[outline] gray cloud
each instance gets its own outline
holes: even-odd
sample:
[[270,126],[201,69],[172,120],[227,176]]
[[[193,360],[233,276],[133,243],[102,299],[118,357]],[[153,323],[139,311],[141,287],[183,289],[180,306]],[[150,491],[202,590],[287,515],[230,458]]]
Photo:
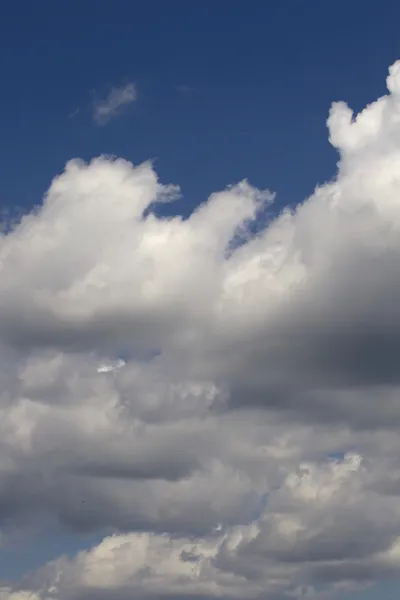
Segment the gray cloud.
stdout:
[[399,90],[400,63],[394,64],[388,79],[389,93],[355,117],[344,103],[333,105],[328,122],[331,142],[341,154],[337,176],[292,211],[286,210],[252,236],[248,225],[274,201],[271,192],[257,190],[245,181],[213,195],[188,218],[158,219],[149,209],[156,201],[173,201],[178,188],[160,184],[150,162],[136,167],[126,161],[98,158],[88,164],[73,160],[52,183],[42,206],[0,235],[0,542],[7,545],[7,532],[40,523],[44,529],[54,523],[68,531],[101,533],[104,541],[71,557],[60,556],[11,586],[0,587],[0,600],[59,600],[93,598],[205,598],[244,599],[331,598],[400,574],[400,419],[398,358],[400,346],[399,230],[400,214],[398,174],[400,169]]

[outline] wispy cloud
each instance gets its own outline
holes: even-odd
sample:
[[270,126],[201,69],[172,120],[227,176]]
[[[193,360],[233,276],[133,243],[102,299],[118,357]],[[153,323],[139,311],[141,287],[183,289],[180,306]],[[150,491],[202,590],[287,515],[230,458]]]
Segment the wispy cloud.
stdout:
[[108,95],[103,99],[95,99],[93,106],[93,118],[97,125],[104,125],[114,118],[119,115],[123,107],[136,101],[137,97],[137,89],[135,83],[128,83],[127,85],[119,87],[113,87]]
[[183,95],[190,95],[194,93],[195,91],[195,87],[190,85],[182,84],[183,85],[178,85],[176,86],[176,90]]

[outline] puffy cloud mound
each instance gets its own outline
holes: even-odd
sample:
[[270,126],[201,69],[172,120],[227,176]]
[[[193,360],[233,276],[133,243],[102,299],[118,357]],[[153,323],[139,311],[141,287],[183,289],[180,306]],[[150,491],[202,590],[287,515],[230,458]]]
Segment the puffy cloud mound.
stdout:
[[189,217],[158,218],[155,203],[173,201],[180,191],[174,186],[160,184],[151,163],[134,166],[127,161],[102,157],[91,162],[71,161],[51,185],[43,203],[0,236],[0,524],[5,545],[10,532],[39,523],[42,531],[55,526],[77,532],[95,532],[104,536],[102,543],[73,557],[62,556],[14,583],[4,582],[0,596],[4,600],[209,598],[274,600],[331,597],[400,575],[400,368],[400,62],[389,68],[388,93],[356,116],[344,102],[333,105],[328,121],[330,140],[340,154],[336,179],[322,186],[294,210],[285,209],[256,234],[251,224],[274,200],[273,194],[244,182],[214,194]]

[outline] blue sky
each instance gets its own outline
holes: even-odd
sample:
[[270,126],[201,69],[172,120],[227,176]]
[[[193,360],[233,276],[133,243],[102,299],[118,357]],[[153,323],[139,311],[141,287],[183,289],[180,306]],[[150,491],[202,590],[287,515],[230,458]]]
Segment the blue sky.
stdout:
[[[400,3],[395,0],[337,0],[334,4],[317,0],[282,0],[278,2],[178,1],[142,3],[129,1],[75,0],[65,3],[43,0],[36,2],[16,0],[3,3],[0,12],[0,68],[1,78],[0,113],[1,209],[27,210],[39,202],[54,176],[74,157],[89,158],[103,154],[119,155],[135,163],[154,158],[157,172],[164,183],[180,183],[183,198],[163,209],[187,215],[212,192],[245,178],[257,186],[277,192],[277,207],[298,203],[334,174],[337,156],[327,139],[326,121],[331,101],[344,100],[357,111],[384,93],[387,68],[400,56]],[[17,560],[14,548],[0,552],[0,577],[16,577],[65,551],[72,553],[98,539],[59,534],[31,540]],[[138,97],[125,112],[101,126],[93,120],[93,99],[105,97],[113,87],[123,86],[134,81]],[[396,598],[396,591],[359,594],[360,599]]]
[[[38,201],[54,176],[72,156],[87,158],[103,153],[121,155],[135,162],[150,158],[157,158],[157,171],[163,181],[180,182],[185,198],[175,211],[187,211],[213,191],[246,177],[255,185],[277,190],[279,203],[296,203],[334,173],[336,155],[327,142],[325,123],[331,101],[344,98],[356,110],[384,92],[383,74],[398,55],[397,26],[400,10],[397,2],[341,1],[330,4],[314,0],[252,3],[247,11],[242,2],[160,2],[153,3],[72,1],[65,5],[44,0],[39,4],[16,1],[3,6],[0,27],[2,85],[0,124],[2,135],[2,204],[32,205]],[[132,111],[102,128],[92,123],[90,108],[94,91],[99,94],[132,80],[138,86],[138,99]],[[193,94],[178,93],[176,86],[193,86]],[[79,108],[75,118],[68,117]]]

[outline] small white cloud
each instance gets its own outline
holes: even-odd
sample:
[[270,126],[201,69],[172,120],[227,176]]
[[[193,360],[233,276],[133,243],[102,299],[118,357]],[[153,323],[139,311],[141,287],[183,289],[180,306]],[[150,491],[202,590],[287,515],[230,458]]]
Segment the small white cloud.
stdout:
[[93,120],[99,125],[103,125],[107,123],[112,119],[119,115],[122,108],[123,107],[132,103],[137,100],[137,89],[135,83],[128,83],[127,85],[119,87],[113,87],[108,95],[103,100],[96,99],[93,105]]
[[105,373],[118,371],[120,369],[126,364],[124,360],[120,359],[119,360],[107,362],[103,363],[97,367],[97,372],[100,373]]

